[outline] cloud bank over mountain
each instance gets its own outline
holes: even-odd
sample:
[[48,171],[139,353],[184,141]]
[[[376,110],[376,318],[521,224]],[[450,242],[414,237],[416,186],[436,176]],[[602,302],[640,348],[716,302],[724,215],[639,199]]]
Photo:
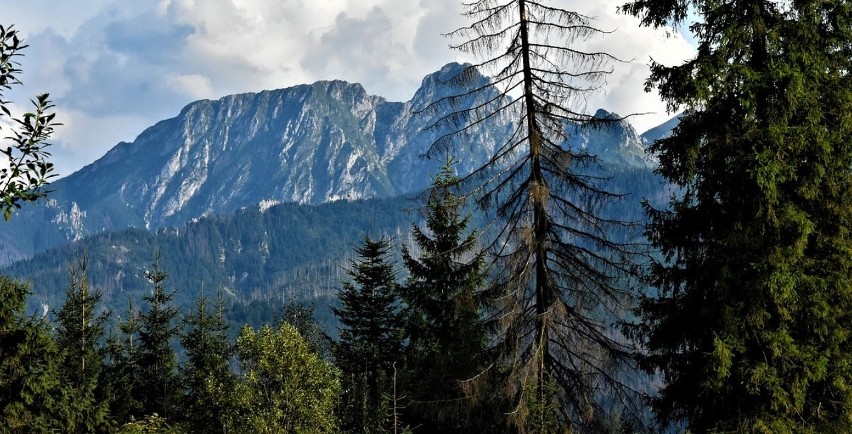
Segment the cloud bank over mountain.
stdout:
[[[97,158],[120,140],[130,141],[148,124],[175,115],[186,103],[203,98],[215,99],[228,94],[280,88],[325,79],[340,79],[363,84],[368,92],[402,102],[417,89],[423,76],[450,61],[476,61],[468,56],[448,49],[449,40],[441,35],[464,24],[460,0],[428,0],[401,2],[394,0],[326,0],[321,2],[296,0],[171,0],[136,2],[113,0],[82,0],[70,3],[46,0],[4,4],[4,24],[14,24],[25,35],[30,46],[22,59],[24,87],[9,95],[22,111],[28,99],[37,93],[50,92],[64,126],[58,129],[53,150],[59,174],[66,175]],[[664,30],[639,29],[634,18],[617,14],[618,1],[589,2],[570,0],[563,5],[597,18],[597,25],[615,33],[586,42],[591,48],[607,51],[629,62],[615,65],[604,92],[590,96],[589,110],[603,107],[618,113],[657,112],[630,120],[640,131],[664,121],[668,116],[656,95],[643,92],[650,58],[670,64],[691,56],[694,50],[682,37],[666,38]]]

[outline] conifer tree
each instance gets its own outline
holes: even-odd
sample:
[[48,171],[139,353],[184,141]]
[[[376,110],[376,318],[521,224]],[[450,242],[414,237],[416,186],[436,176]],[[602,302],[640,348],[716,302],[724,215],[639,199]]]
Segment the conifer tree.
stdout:
[[476,231],[468,231],[471,214],[463,215],[463,200],[451,191],[458,179],[453,171],[453,161],[449,154],[441,172],[435,177],[426,204],[426,229],[412,225],[415,253],[403,245],[403,260],[409,275],[401,291],[402,299],[406,305],[404,317],[407,340],[406,363],[411,403],[408,413],[419,412],[419,421],[409,421],[421,432],[476,431],[494,432],[489,424],[498,422],[476,417],[482,409],[471,409],[472,405],[464,405],[463,394],[459,382],[473,376],[484,368],[486,348],[486,334],[480,295],[484,282],[484,253],[479,249]]
[[692,432],[845,432],[852,420],[852,366],[848,362],[852,324],[852,279],[849,264],[852,247],[852,146],[852,83],[849,79],[852,11],[848,2],[733,0],[727,2],[638,0],[623,7],[651,27],[683,24],[690,9],[701,15],[690,27],[698,42],[697,56],[676,67],[653,64],[648,85],[656,87],[672,109],[687,109],[671,137],[657,141],[651,149],[660,156],[659,172],[680,189],[667,210],[649,210],[648,238],[665,256],[650,269],[650,278],[656,289],[642,304],[643,327],[639,332],[647,347],[646,367],[661,372],[665,383],[653,403],[661,423],[684,422]]
[[181,342],[186,354],[186,363],[181,368],[183,384],[186,394],[181,404],[183,414],[193,432],[224,433],[226,428],[235,379],[230,370],[229,362],[233,351],[228,334],[228,326],[223,315],[224,302],[220,294],[214,311],[207,300],[202,294],[197,301],[195,312],[187,316],[184,321],[185,332],[181,337]]
[[109,402],[105,397],[105,380],[102,376],[105,354],[102,341],[107,314],[99,311],[102,293],[90,289],[86,271],[88,259],[85,255],[80,261],[69,268],[70,280],[64,304],[56,313],[56,339],[59,350],[59,371],[60,379],[67,389],[68,404],[65,409],[67,413],[63,431],[70,433],[82,433],[105,432],[110,429]]
[[137,398],[142,404],[143,414],[148,415],[155,413],[170,420],[175,416],[174,411],[180,397],[180,386],[177,368],[177,359],[172,343],[178,336],[177,316],[179,311],[171,304],[174,292],[166,292],[165,283],[168,275],[159,268],[159,254],[156,255],[152,269],[146,272],[146,276],[152,285],[152,294],[142,297],[148,304],[148,309],[140,315],[139,344],[137,356],[138,382],[134,390]]
[[[496,215],[500,227],[489,243],[494,259],[493,299],[494,324],[500,328],[497,352],[501,357],[492,366],[493,373],[504,378],[504,388],[517,407],[509,412],[518,428],[532,430],[547,426],[573,432],[600,432],[613,411],[634,415],[635,392],[625,382],[631,348],[625,339],[613,330],[633,301],[624,277],[631,271],[629,260],[635,248],[613,240],[630,238],[613,233],[630,225],[606,216],[601,206],[619,197],[608,189],[596,158],[584,147],[571,145],[573,136],[589,128],[604,127],[618,120],[611,117],[599,118],[587,113],[584,103],[589,93],[598,90],[610,68],[611,54],[586,49],[582,42],[606,32],[594,26],[592,18],[541,0],[479,0],[467,4],[465,14],[473,23],[450,34],[464,41],[454,47],[484,59],[466,69],[453,80],[457,84],[479,86],[433,104],[431,108],[457,107],[472,97],[481,96],[479,103],[441,118],[434,126],[453,130],[434,143],[431,153],[452,145],[468,131],[497,116],[507,116],[514,120],[514,129],[504,142],[498,143],[490,161],[458,182],[464,193],[475,198],[480,207]],[[472,79],[480,68],[490,73],[492,80],[484,86]],[[554,412],[530,412],[530,405]],[[492,88],[497,85],[503,93],[493,97]]]
[[40,318],[28,317],[24,314],[26,297],[29,292],[25,284],[0,275],[0,419],[3,432],[16,433],[46,432],[63,429],[62,417],[67,403],[64,399],[65,392],[61,385],[57,368],[58,354],[55,341],[44,321]]
[[342,307],[333,311],[343,326],[340,331],[340,341],[335,350],[335,359],[342,372],[342,384],[344,392],[341,404],[341,420],[344,431],[356,433],[368,433],[383,432],[388,412],[388,401],[386,397],[392,388],[393,364],[401,359],[402,350],[397,283],[390,258],[391,241],[384,238],[374,240],[366,235],[361,245],[355,249],[359,259],[353,260],[347,273],[351,280],[343,283],[343,289],[339,296]]
[[324,330],[323,325],[319,324],[314,318],[314,308],[310,305],[289,303],[284,306],[280,323],[285,323],[295,327],[306,343],[311,351],[326,360],[332,359],[332,349],[334,343]]
[[110,414],[113,420],[120,425],[128,422],[131,417],[142,417],[142,405],[135,390],[141,381],[139,378],[140,372],[138,368],[139,342],[138,336],[141,325],[138,311],[134,307],[132,301],[128,298],[128,308],[125,314],[125,318],[118,323],[116,332],[111,331],[107,338],[106,353],[106,362],[104,373],[106,388],[106,399],[110,404]]

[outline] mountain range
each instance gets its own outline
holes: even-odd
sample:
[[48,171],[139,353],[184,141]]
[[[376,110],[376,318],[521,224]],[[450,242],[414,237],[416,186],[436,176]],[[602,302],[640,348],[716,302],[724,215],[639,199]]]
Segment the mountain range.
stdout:
[[[27,264],[38,263],[35,255],[50,257],[52,251],[92,236],[135,228],[153,235],[161,228],[186,228],[202,219],[228,215],[237,220],[240,210],[255,209],[261,214],[278,203],[317,208],[321,204],[412,196],[427,187],[439,163],[422,157],[446,129],[428,127],[447,114],[428,109],[437,100],[465,91],[448,80],[467,65],[452,63],[425,77],[410,101],[394,102],[368,94],[360,84],[341,81],[320,81],[313,84],[192,102],[177,115],[145,130],[131,143],[121,142],[95,162],[51,185],[50,200],[25,207],[0,227],[0,266],[27,259]],[[644,152],[649,140],[665,135],[677,122],[673,120],[641,136],[624,120],[609,128],[573,131],[572,144],[585,147],[615,173],[650,173],[656,162]],[[514,129],[511,118],[495,115],[459,137],[454,153],[459,173],[468,173],[491,157],[495,148]],[[463,109],[500,96],[486,76],[476,75],[468,86],[485,86],[489,90],[457,102],[454,109]],[[619,118],[601,109],[594,116]],[[20,266],[11,266],[13,276],[22,274]],[[222,274],[224,279],[233,279],[232,270]],[[221,244],[215,251],[236,246]],[[332,257],[340,259],[339,248]],[[40,274],[28,266],[29,273]]]

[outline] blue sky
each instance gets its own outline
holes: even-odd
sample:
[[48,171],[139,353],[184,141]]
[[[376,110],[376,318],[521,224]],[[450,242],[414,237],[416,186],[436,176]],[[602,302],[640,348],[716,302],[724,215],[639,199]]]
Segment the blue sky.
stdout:
[[[64,176],[92,162],[120,141],[130,141],[157,121],[175,116],[184,105],[199,99],[221,97],[228,94],[281,88],[328,78],[362,83],[368,92],[401,102],[411,97],[424,76],[451,61],[475,61],[463,53],[451,51],[443,34],[467,23],[461,15],[461,0],[28,0],[0,0],[3,25],[14,24],[30,46],[21,60],[24,86],[7,95],[19,113],[28,107],[27,101],[38,93],[49,92],[63,126],[58,128],[51,147],[58,173]],[[589,96],[588,110],[600,107],[620,113],[656,112],[631,120],[640,132],[665,121],[669,116],[656,95],[643,92],[650,57],[667,64],[678,63],[694,54],[692,46],[681,37],[667,38],[664,30],[639,29],[634,18],[616,14],[616,9],[624,0],[567,0],[553,3],[597,18],[597,25],[616,33],[586,42],[588,48],[604,50],[631,62],[613,65],[614,73],[608,78],[605,91]]]

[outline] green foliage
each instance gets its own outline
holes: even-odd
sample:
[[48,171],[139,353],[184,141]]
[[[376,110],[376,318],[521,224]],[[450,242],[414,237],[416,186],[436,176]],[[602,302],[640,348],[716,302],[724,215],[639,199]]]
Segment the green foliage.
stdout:
[[325,331],[322,325],[317,322],[314,318],[314,307],[310,305],[289,303],[284,306],[280,319],[281,323],[286,323],[294,327],[304,339],[310,350],[318,355],[325,360],[329,360],[332,356],[332,348],[333,342]]
[[657,87],[671,108],[687,108],[672,137],[656,141],[652,148],[660,157],[659,173],[681,189],[666,212],[650,208],[647,235],[665,257],[652,266],[649,277],[659,293],[651,293],[642,305],[643,327],[638,331],[647,348],[646,368],[662,372],[665,383],[653,404],[661,422],[683,421],[694,432],[846,432],[852,419],[852,366],[848,362],[852,324],[852,279],[849,269],[852,246],[852,150],[849,139],[852,135],[852,84],[849,80],[852,7],[848,2],[703,1],[638,0],[623,7],[650,26],[680,25],[686,20],[688,7],[701,15],[690,27],[698,43],[697,56],[678,66],[653,65],[649,86]]
[[100,310],[101,293],[90,289],[86,273],[87,257],[84,256],[79,262],[69,268],[70,280],[66,293],[66,301],[56,313],[56,340],[59,351],[59,373],[60,379],[67,389],[68,404],[64,409],[67,413],[63,430],[67,433],[82,433],[105,432],[110,429],[109,407],[110,403],[104,396],[105,383],[102,374],[104,363],[105,349],[101,346],[107,314]]
[[186,353],[186,362],[180,369],[185,394],[180,404],[182,414],[193,432],[216,433],[224,433],[226,428],[228,413],[231,407],[230,401],[235,385],[235,377],[230,370],[229,363],[233,350],[228,333],[228,327],[224,317],[224,302],[220,293],[214,311],[208,305],[208,300],[202,296],[199,297],[196,310],[184,319],[184,332],[181,338],[181,343]]
[[294,327],[285,323],[275,329],[264,325],[258,332],[249,327],[244,327],[237,342],[242,374],[237,385],[233,404],[236,410],[229,432],[314,434],[338,432],[334,411],[340,391],[340,385],[337,372],[332,366],[313,353]]
[[544,434],[560,434],[566,431],[564,424],[557,416],[560,412],[559,403],[557,396],[557,386],[555,382],[551,381],[547,381],[541,389],[545,392],[540,394],[538,385],[530,385],[528,389],[524,391],[524,395],[526,402],[525,410],[529,413],[523,416],[527,422],[526,427],[529,433]]
[[0,418],[5,432],[16,433],[47,432],[54,429],[59,430],[63,427],[60,422],[65,405],[64,394],[57,369],[58,353],[55,342],[47,326],[42,320],[23,316],[25,300],[28,291],[27,285],[0,275]]
[[340,332],[340,341],[335,352],[336,363],[341,369],[344,394],[341,399],[341,415],[343,428],[348,432],[367,433],[382,432],[387,423],[388,409],[388,394],[392,389],[394,363],[399,362],[403,351],[397,286],[393,265],[389,260],[391,241],[383,238],[376,241],[365,235],[362,244],[356,248],[358,259],[353,260],[347,273],[352,280],[344,282],[342,291],[339,296],[342,306],[338,309],[332,309],[343,327]]
[[11,146],[2,146],[0,168],[0,206],[5,220],[9,220],[13,211],[21,206],[22,202],[34,201],[47,195],[43,188],[55,175],[51,173],[54,165],[46,160],[51,155],[44,149],[50,145],[46,142],[53,132],[53,128],[59,124],[54,121],[56,115],[50,111],[54,108],[47,94],[38,95],[32,102],[35,108],[34,112],[26,113],[18,118],[13,117],[7,105],[11,102],[4,99],[4,93],[20,83],[18,75],[21,71],[15,58],[23,55],[20,51],[27,47],[19,37],[16,28],[0,26],[0,118],[8,116],[15,126],[5,140],[12,142]]
[[104,371],[104,376],[106,387],[106,399],[111,403],[110,412],[114,420],[120,423],[128,422],[132,417],[142,414],[142,405],[135,390],[136,386],[141,382],[139,378],[138,359],[139,344],[138,335],[141,325],[138,311],[134,307],[130,300],[124,318],[118,318],[117,330],[112,330],[108,336],[106,348],[107,362]]
[[156,414],[147,416],[140,420],[131,419],[131,421],[123,425],[117,432],[117,434],[183,434],[185,431],[178,427],[169,424],[168,420]]
[[418,426],[419,432],[474,431],[492,432],[496,420],[483,420],[477,417],[482,410],[467,403],[458,382],[471,378],[484,369],[487,344],[485,324],[482,318],[483,301],[479,299],[484,279],[484,255],[478,249],[476,232],[468,232],[470,215],[462,217],[463,200],[452,192],[451,187],[458,180],[453,172],[453,161],[449,156],[442,170],[436,177],[426,203],[426,229],[411,225],[415,252],[403,246],[403,260],[409,276],[400,291],[406,306],[404,315],[407,344],[405,364],[408,396],[413,402],[408,405],[409,422]]
[[139,371],[133,390],[142,406],[143,414],[160,414],[169,419],[174,418],[180,397],[180,384],[177,369],[177,359],[173,343],[178,336],[177,316],[178,312],[171,302],[174,293],[166,291],[164,283],[168,275],[159,268],[159,256],[156,256],[151,270],[145,273],[153,286],[152,293],[143,299],[148,303],[148,308],[139,318],[139,347],[136,354],[136,366]]
[[[226,294],[246,304],[256,300],[300,301],[333,295],[340,282],[341,268],[351,254],[351,248],[365,231],[374,230],[380,233],[394,233],[407,226],[410,218],[404,210],[412,205],[408,198],[398,198],[329,203],[317,206],[282,204],[262,212],[256,208],[248,208],[231,215],[213,216],[195,221],[178,228],[162,229],[154,233],[140,228],[96,235],[45,253],[2,269],[2,273],[34,281],[33,299],[54,306],[60,305],[67,282],[67,264],[84,251],[90,255],[88,274],[92,286],[104,291],[104,307],[121,312],[126,306],[128,293],[138,305],[143,294],[151,292],[143,271],[156,250],[161,252],[161,266],[168,270],[178,270],[168,280],[181,291],[175,295],[174,304],[184,311],[192,311],[201,285],[207,288],[225,288]],[[12,219],[3,230],[5,235],[27,225],[25,219]],[[55,238],[57,242],[68,243],[64,235],[56,234],[49,228],[39,228],[41,236]],[[41,211],[42,207],[31,207],[27,212]]]

